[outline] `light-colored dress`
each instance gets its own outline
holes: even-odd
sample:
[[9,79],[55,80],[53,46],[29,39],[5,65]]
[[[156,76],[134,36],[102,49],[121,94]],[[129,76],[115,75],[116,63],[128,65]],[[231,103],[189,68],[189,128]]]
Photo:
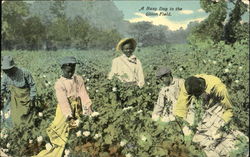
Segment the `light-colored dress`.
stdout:
[[89,97],[85,88],[83,79],[79,76],[78,75],[74,75],[71,79],[67,79],[63,77],[57,80],[56,85],[55,83],[56,96],[59,104],[57,105],[55,118],[54,119],[50,126],[46,130],[52,144],[52,149],[48,150],[44,150],[39,153],[36,157],[61,157],[63,154],[64,149],[67,142],[70,129],[71,129],[67,120],[68,115],[69,116],[73,116],[78,119],[81,114],[85,114],[85,110],[91,107],[91,101]]

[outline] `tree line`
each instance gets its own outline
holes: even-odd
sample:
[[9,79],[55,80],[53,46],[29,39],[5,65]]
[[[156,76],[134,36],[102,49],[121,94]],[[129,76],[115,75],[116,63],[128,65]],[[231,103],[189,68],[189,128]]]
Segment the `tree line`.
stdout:
[[46,50],[67,49],[71,48],[80,49],[86,49],[97,48],[106,50],[108,49],[112,49],[116,43],[121,37],[121,35],[117,30],[110,28],[112,29],[101,30],[103,29],[91,26],[87,19],[80,16],[76,16],[73,18],[69,18],[65,15],[62,1],[56,1],[48,8],[49,14],[53,17],[49,18],[43,18],[37,14],[31,14],[30,10],[31,4],[21,1],[9,2],[4,3],[2,7],[3,11],[2,18],[3,23],[1,35],[2,35],[2,41],[1,43],[2,49],[6,49],[9,50],[14,49],[37,50],[42,49]]
[[[201,7],[205,12],[209,13],[209,14],[208,18],[203,21],[191,31],[191,35],[188,37],[189,42],[194,43],[198,41],[211,40],[216,43],[222,41],[223,41],[227,44],[232,44],[236,42],[237,41],[244,40],[248,40],[249,38],[249,21],[247,22],[243,22],[242,19],[242,15],[248,11],[249,11],[249,1],[248,3],[244,0],[227,0],[229,1],[221,0],[200,0]],[[230,5],[234,6],[230,9],[229,10],[229,5]]]
[[223,40],[229,44],[249,37],[248,32],[249,22],[241,23],[241,17],[247,10],[247,5],[242,2],[242,0],[230,1],[235,5],[229,15],[227,22],[225,23],[228,10],[227,3],[223,0],[216,1],[206,0],[200,0],[202,9],[209,14],[208,18],[200,23],[196,22],[189,23],[187,29],[180,29],[176,31],[169,30],[167,26],[156,26],[149,22],[143,22],[131,23],[124,21],[122,12],[118,10],[112,1],[86,1],[82,2],[64,1],[37,1],[33,2],[15,1],[5,1],[2,5],[2,19],[1,44],[2,50],[22,49],[25,50],[46,50],[69,49],[78,49],[82,50],[89,49],[99,49],[108,50],[113,49],[119,40],[126,36],[133,36],[137,41],[139,47],[143,47],[166,44],[193,42],[210,39],[216,42]]

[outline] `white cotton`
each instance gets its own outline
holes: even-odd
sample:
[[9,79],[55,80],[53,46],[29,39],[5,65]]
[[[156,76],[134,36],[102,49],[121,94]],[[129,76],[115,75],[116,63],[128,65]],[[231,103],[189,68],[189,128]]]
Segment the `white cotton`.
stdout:
[[52,149],[52,145],[50,143],[46,143],[45,148],[46,146],[46,150],[50,151]]
[[41,112],[39,112],[38,115],[39,117],[43,117],[43,113]]
[[138,113],[138,114],[143,112],[144,111],[140,110],[136,112]]
[[99,115],[99,112],[94,112],[90,115],[93,117],[95,117]]
[[121,145],[122,147],[126,145],[127,141],[126,140],[122,140],[120,143],[120,147]]
[[131,106],[123,108],[124,112],[126,110],[132,109],[134,107]]
[[69,155],[70,154],[70,150],[69,149],[65,149],[64,153],[66,154],[64,155]]
[[142,141],[146,141],[148,139],[143,135],[141,135],[141,139]]
[[88,131],[84,131],[83,134],[84,136],[88,137],[90,134],[90,132]]
[[129,153],[124,156],[128,157],[132,157],[133,156]]
[[82,133],[80,130],[76,133],[77,138],[78,137],[80,137]]
[[8,112],[4,114],[5,119],[8,119],[10,116],[10,111],[8,111]]
[[43,141],[43,137],[42,136],[38,136],[40,137],[37,137],[37,142],[42,142]]
[[78,127],[80,123],[80,120],[78,119],[76,120],[75,121],[77,127]]
[[190,127],[184,126],[182,130],[183,130],[184,135],[187,136],[191,135],[192,131],[188,128]]
[[99,134],[95,134],[94,139],[96,139],[102,136]]
[[114,86],[112,89],[113,92],[116,92],[117,90],[116,86],[115,88]]

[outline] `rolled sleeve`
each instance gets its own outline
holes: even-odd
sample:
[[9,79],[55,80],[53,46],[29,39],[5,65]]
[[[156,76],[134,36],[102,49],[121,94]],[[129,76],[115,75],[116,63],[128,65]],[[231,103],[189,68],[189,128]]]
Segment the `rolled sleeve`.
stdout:
[[232,108],[232,104],[230,100],[228,92],[225,85],[221,83],[221,84],[215,86],[216,96],[220,97],[221,99],[221,103],[225,109],[225,111],[222,116],[223,120],[226,122],[230,121],[233,115]]
[[173,105],[173,114],[180,117],[185,118],[186,118],[186,117],[188,110],[189,96],[186,92],[184,85],[182,85],[181,88],[179,96],[176,104]]
[[81,99],[82,105],[83,110],[84,108],[85,107],[89,108],[92,104],[91,100],[90,99],[86,89],[84,83],[83,79],[80,77],[78,78],[80,86],[79,95]]
[[66,91],[60,83],[56,83],[55,85],[56,97],[58,101],[58,103],[62,112],[63,115],[67,118],[68,116],[72,116],[72,111],[69,103],[67,98]]
[[111,70],[108,76],[108,79],[112,79],[114,75],[118,73],[118,68],[116,59],[115,58],[112,62],[112,65]]
[[141,62],[138,60],[138,86],[141,87],[145,84],[143,71]]
[[152,118],[159,118],[160,117],[162,112],[163,112],[164,104],[164,96],[163,92],[165,91],[161,90],[158,97],[156,105],[155,104],[154,109],[152,114]]
[[7,94],[7,86],[8,82],[7,84],[7,79],[6,75],[3,75],[3,77],[1,81],[1,95],[5,94],[6,92]]
[[26,77],[27,82],[30,89],[30,96],[32,100],[36,95],[37,95],[35,83],[33,78],[31,74],[32,73],[27,72]]

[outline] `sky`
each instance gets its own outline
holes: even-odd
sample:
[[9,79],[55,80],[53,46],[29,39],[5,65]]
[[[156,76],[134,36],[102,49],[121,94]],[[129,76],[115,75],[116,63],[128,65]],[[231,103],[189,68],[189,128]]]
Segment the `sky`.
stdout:
[[[143,21],[152,22],[152,24],[157,25],[163,25],[168,26],[170,30],[177,30],[181,27],[185,30],[189,22],[196,21],[200,22],[207,18],[209,14],[205,13],[204,10],[202,10],[200,6],[200,2],[196,0],[190,1],[181,1],[171,0],[169,1],[113,1],[117,7],[117,8],[123,12],[124,16],[124,20],[131,22],[139,22]],[[244,21],[248,20],[249,12],[248,13],[244,15],[243,20]],[[159,12],[167,13],[167,15],[164,15]],[[175,9],[172,11],[170,11],[170,7],[171,8]],[[155,16],[157,12],[158,16]],[[159,15],[163,15],[164,16],[159,16]]]

